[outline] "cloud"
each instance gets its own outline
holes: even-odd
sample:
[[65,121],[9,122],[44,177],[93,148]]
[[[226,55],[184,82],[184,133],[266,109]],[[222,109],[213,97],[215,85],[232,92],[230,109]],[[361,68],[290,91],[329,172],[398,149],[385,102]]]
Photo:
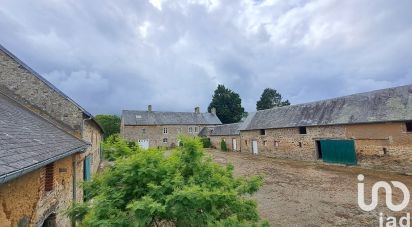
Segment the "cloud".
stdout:
[[29,1],[3,0],[0,10],[0,42],[19,57],[92,113],[120,113],[121,109],[145,109],[147,104],[152,104],[156,110],[191,111],[196,105],[206,110],[216,85],[222,83],[241,94],[245,109],[253,112],[257,100],[264,88],[271,87],[278,90],[294,104],[376,89],[412,83],[412,47],[410,43],[412,36],[412,16],[409,11],[412,7],[412,2],[405,0],[393,2],[378,0],[373,2],[352,0],[293,0],[287,1],[265,0],[220,1],[216,0],[182,1],[161,0],[139,1],[55,1],[51,0]]

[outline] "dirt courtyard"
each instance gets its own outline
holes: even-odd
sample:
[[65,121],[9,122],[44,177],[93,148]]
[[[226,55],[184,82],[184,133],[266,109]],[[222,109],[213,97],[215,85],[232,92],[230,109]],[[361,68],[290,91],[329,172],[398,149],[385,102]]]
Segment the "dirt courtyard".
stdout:
[[[274,226],[379,226],[379,213],[383,213],[382,220],[386,220],[388,215],[396,217],[398,221],[402,217],[411,212],[411,202],[404,210],[397,212],[390,211],[385,205],[385,190],[379,190],[379,200],[378,207],[374,210],[367,212],[360,209],[357,200],[358,181],[357,176],[363,173],[365,186],[365,203],[369,204],[371,200],[371,189],[373,184],[378,181],[399,181],[405,184],[412,191],[412,177],[393,173],[363,169],[358,167],[349,167],[309,162],[276,159],[248,154],[229,152],[222,152],[214,150],[207,150],[216,162],[223,164],[231,163],[235,166],[234,173],[238,176],[260,175],[264,177],[264,186],[253,196],[257,201],[259,212],[262,218],[267,220]],[[400,189],[393,187],[393,204],[399,204],[403,199],[403,194]]]

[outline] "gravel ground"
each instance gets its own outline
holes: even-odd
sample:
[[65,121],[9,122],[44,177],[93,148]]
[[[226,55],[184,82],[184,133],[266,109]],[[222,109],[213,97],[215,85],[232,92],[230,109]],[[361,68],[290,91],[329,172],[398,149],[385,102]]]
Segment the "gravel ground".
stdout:
[[[364,169],[357,167],[350,167],[318,163],[276,159],[240,153],[228,152],[222,152],[214,150],[208,150],[208,152],[216,162],[223,164],[232,163],[235,168],[235,175],[242,176],[260,175],[264,177],[264,185],[253,197],[257,200],[259,212],[262,218],[267,220],[274,226],[379,226],[379,213],[383,212],[385,220],[388,215],[395,216],[397,220],[411,211],[411,202],[403,211],[393,212],[386,208],[384,190],[380,190],[378,207],[374,211],[366,212],[358,208],[357,193],[358,174],[364,174],[365,194],[366,201],[369,205],[371,194],[371,186],[378,181],[401,181],[412,191],[412,177],[388,172]],[[398,204],[404,199],[401,190],[393,188],[393,203]]]

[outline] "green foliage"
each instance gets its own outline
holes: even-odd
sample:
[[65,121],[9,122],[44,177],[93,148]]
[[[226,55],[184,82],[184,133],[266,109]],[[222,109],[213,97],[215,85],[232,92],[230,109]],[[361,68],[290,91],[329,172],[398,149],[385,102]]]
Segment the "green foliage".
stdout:
[[214,92],[211,103],[209,104],[208,111],[210,112],[212,108],[216,108],[216,114],[219,118],[223,124],[234,123],[238,122],[241,120],[244,113],[244,109],[241,105],[241,99],[239,95],[233,91],[227,88],[223,85],[218,85],[217,89]]
[[228,149],[227,150],[227,145],[225,141],[225,140],[222,139],[220,143],[220,147],[222,151],[227,151]]
[[204,137],[203,138],[202,136],[201,141],[203,145],[203,148],[210,148],[212,144],[211,143],[210,138]]
[[102,144],[104,158],[109,161],[113,161],[120,158],[128,157],[133,154],[138,152],[140,149],[136,143],[131,143],[124,140],[120,138],[119,134],[113,134],[104,140]]
[[282,97],[280,93],[278,93],[275,89],[267,88],[263,91],[263,92],[259,101],[258,100],[256,106],[257,110],[262,110],[269,109],[274,107],[278,107],[290,105],[290,104],[289,100],[286,100],[282,101]]
[[104,131],[104,138],[106,138],[114,134],[119,133],[120,133],[120,126],[121,120],[119,116],[113,115],[96,115],[95,119],[103,129]]
[[[225,167],[218,165],[204,155],[200,138],[181,138],[184,146],[176,148],[171,154],[165,155],[164,151],[151,149],[144,151],[138,150],[127,157],[117,159],[114,165],[105,170],[102,174],[93,179],[87,187],[93,197],[82,204],[76,204],[67,212],[71,217],[80,220],[80,226],[159,226],[163,225],[172,226],[255,226],[260,225],[255,202],[247,196],[257,191],[262,184],[262,179],[258,177],[246,178],[237,178],[233,176],[233,166],[229,165]],[[115,141],[116,149],[120,148]],[[127,150],[127,146],[120,147]],[[129,153],[127,151],[119,153]]]

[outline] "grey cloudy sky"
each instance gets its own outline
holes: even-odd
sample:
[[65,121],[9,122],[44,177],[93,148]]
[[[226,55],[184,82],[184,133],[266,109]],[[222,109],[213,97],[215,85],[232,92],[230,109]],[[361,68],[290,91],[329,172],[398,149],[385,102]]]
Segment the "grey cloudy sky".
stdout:
[[263,89],[269,87],[277,89],[294,104],[412,83],[412,1],[408,0],[316,0],[312,1],[296,0],[232,0],[175,1],[159,0],[117,0],[60,1],[56,0],[0,0],[0,43],[92,113],[120,113],[120,109],[145,109],[148,104],[152,104],[155,110],[192,111],[194,106],[200,106],[204,112],[218,83],[222,83],[240,94],[243,105],[247,111],[253,111]]

